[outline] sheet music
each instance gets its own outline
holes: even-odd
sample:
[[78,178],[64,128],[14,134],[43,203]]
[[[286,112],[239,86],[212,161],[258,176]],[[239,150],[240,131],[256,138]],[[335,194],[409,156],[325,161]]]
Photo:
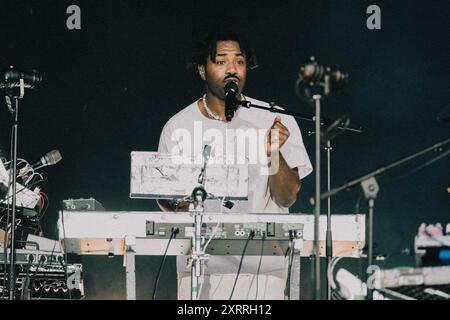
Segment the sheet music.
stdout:
[[[131,152],[131,159],[130,192],[130,198],[145,198],[149,199],[168,198],[173,198],[189,196],[194,188],[198,185],[198,178],[201,171],[202,163],[193,161],[182,157],[154,152]],[[207,166],[204,185],[207,192],[217,197],[227,197],[231,199],[237,199],[246,200],[248,197],[248,165],[223,165],[213,164]]]

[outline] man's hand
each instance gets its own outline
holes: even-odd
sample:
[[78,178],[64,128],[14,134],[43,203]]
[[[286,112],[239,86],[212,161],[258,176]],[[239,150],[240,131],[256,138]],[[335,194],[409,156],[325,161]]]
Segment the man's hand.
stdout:
[[162,199],[156,200],[156,201],[162,211],[177,212],[185,212],[189,211],[189,208],[190,202],[186,201],[181,201]]
[[[275,118],[273,123],[268,132],[266,143],[266,148],[267,156],[278,162],[274,173],[269,174],[269,185],[271,196],[275,203],[282,207],[289,208],[296,200],[298,191],[300,190],[300,181],[297,168],[290,168],[286,162],[283,156],[279,151],[281,147],[285,144],[290,135],[289,129],[281,123],[281,118],[278,114]],[[272,158],[277,156],[277,158]]]
[[281,118],[278,114],[275,118],[273,123],[268,132],[266,140],[266,151],[268,158],[275,152],[279,152],[279,150],[286,142],[290,135],[288,128],[284,126],[281,122]]

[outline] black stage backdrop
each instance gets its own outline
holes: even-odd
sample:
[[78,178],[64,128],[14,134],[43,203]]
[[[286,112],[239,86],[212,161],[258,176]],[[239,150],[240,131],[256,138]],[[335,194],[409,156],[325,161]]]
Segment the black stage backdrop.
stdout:
[[[343,114],[349,115],[354,125],[365,127],[364,134],[345,133],[332,142],[332,185],[336,186],[450,137],[450,123],[435,120],[440,113],[449,113],[450,94],[449,83],[449,1],[267,1],[1,1],[0,5],[0,68],[12,65],[25,70],[36,68],[44,74],[44,84],[36,91],[29,91],[20,103],[19,156],[33,162],[48,151],[56,148],[61,151],[64,160],[46,170],[47,180],[44,189],[50,199],[50,207],[42,221],[46,237],[56,238],[56,223],[61,201],[65,199],[94,197],[110,210],[157,210],[153,200],[134,200],[129,198],[130,151],[156,151],[161,128],[170,117],[202,94],[202,83],[185,69],[185,59],[194,38],[212,28],[226,26],[245,32],[255,47],[260,67],[250,72],[245,93],[261,100],[274,101],[279,105],[301,113],[314,113],[314,109],[300,101],[294,91],[300,65],[312,55],[325,64],[338,64],[350,74],[348,85],[325,100],[322,107],[323,115],[333,119]],[[378,179],[381,188],[375,208],[375,253],[398,254],[412,248],[414,236],[420,223],[449,222],[449,156],[412,175],[402,177],[405,173],[438,154],[431,153]],[[332,200],[332,213],[353,214],[360,188],[338,194]],[[11,119],[5,103],[0,102],[0,144],[5,156],[9,155]],[[313,212],[308,200],[314,194],[314,174],[305,179],[297,202],[290,212]],[[368,30],[366,7],[376,3],[381,9],[381,30]],[[66,8],[73,3],[81,8],[81,30],[68,30]],[[314,165],[314,137],[307,134],[314,124],[299,121],[305,144]]]

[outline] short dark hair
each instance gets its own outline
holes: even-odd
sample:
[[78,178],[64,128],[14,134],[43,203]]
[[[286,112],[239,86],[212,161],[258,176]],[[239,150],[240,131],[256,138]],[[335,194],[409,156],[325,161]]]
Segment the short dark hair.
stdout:
[[217,51],[217,42],[222,41],[235,41],[239,43],[242,53],[245,54],[247,65],[247,69],[250,70],[254,69],[258,66],[255,53],[246,37],[233,31],[216,31],[209,34],[201,40],[196,42],[190,55],[187,60],[187,68],[198,74],[198,65],[206,65],[209,56],[214,61]]

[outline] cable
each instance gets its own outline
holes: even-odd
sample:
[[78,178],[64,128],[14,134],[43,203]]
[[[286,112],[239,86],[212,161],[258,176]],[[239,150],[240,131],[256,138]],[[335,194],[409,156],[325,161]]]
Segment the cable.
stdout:
[[[26,267],[26,272],[25,279],[22,284],[21,300],[25,300],[27,290],[28,292],[30,291],[29,274],[30,269],[33,261],[34,259],[34,257],[31,253],[31,255],[29,255],[29,259],[28,263]],[[29,297],[31,301],[31,292],[29,296]]]
[[[28,166],[29,164],[25,159],[19,158],[16,160],[18,161],[17,164],[18,165],[22,163],[26,163]],[[3,161],[4,165],[10,164],[13,161],[4,161],[4,163]],[[26,167],[25,165],[24,167]]]
[[69,280],[67,264],[64,264],[64,260],[63,260],[62,256],[58,256],[57,261],[58,259],[58,261],[62,267],[65,274],[67,290],[68,290],[69,300],[72,300],[71,291],[69,287]]
[[49,201],[50,203],[48,196],[43,192],[39,192],[39,195],[43,196],[43,201],[45,205],[45,207],[43,206],[39,213],[38,218],[38,220],[41,220],[45,214],[49,207]]
[[34,273],[33,277],[30,283],[30,287],[32,288],[36,279],[37,274],[39,269],[41,265],[41,263],[43,263],[45,259],[45,256],[43,255],[41,255],[41,258],[40,256],[39,261]]
[[41,193],[43,192],[39,192],[39,199],[37,204],[36,206],[40,209],[36,210],[38,211],[38,219],[39,221],[39,216],[42,212],[46,204],[45,201],[46,200],[43,194]]
[[289,252],[288,266],[287,277],[285,287],[284,296],[284,300],[290,300],[290,290],[291,274],[293,261],[294,255],[293,242],[293,238],[292,231],[289,231],[289,239],[290,237],[289,246],[287,252]]
[[213,231],[208,240],[204,246],[202,252],[205,253],[206,251],[206,249],[210,243],[217,233],[217,232],[219,229],[220,221],[216,224],[217,225],[213,227]]
[[[212,233],[210,235],[208,240],[202,249],[202,253],[205,254],[206,252],[206,250],[210,243],[216,235],[220,225],[220,219],[212,229]],[[201,297],[204,281],[204,273],[202,273],[202,276],[199,289],[198,292],[198,297]],[[226,201],[224,201],[226,197],[224,196],[220,202],[220,214],[223,214],[224,202]]]
[[334,279],[333,273],[336,265],[342,258],[346,257],[346,254],[349,253],[353,255],[354,253],[355,255],[361,258],[366,256],[362,253],[362,248],[357,248],[359,249],[355,249],[343,251],[334,256],[331,260],[328,266],[327,270],[327,274],[328,280],[332,289],[336,290],[337,287],[335,282]]
[[[28,188],[29,189],[30,189],[34,186],[41,182],[45,182],[47,180],[43,179],[45,180],[39,180],[32,183],[29,186],[21,188],[22,189],[16,190],[16,194],[17,194],[22,191]],[[12,195],[5,197],[4,198],[0,200],[0,204],[6,202],[4,201],[12,197]],[[6,194],[9,194],[9,190],[8,188],[8,193]]]
[[[213,231],[208,240],[204,246],[202,252],[205,253],[207,248],[212,240],[216,235],[220,225],[220,220],[219,220],[216,225],[212,229]],[[223,206],[225,198],[226,197],[222,197],[221,204],[221,212],[219,213],[223,214]]]
[[255,299],[256,301],[258,297],[259,285],[259,274],[262,260],[264,248],[265,235],[265,231],[264,233],[263,231],[262,238],[261,250],[259,263],[256,275],[256,294]]
[[[53,246],[52,250],[50,254],[49,261],[50,265],[53,261],[53,258],[56,246],[56,241]],[[47,272],[46,274],[45,270],[43,276],[46,277]]]
[[177,227],[173,227],[172,230],[171,235],[170,237],[164,253],[162,261],[159,267],[158,271],[154,285],[152,297],[152,300],[155,300],[157,288],[159,281],[163,265],[167,256],[167,252],[171,242],[174,237],[175,239],[176,234],[178,234],[179,230]]
[[355,214],[359,214],[360,212],[360,204],[362,197],[363,193],[361,192],[360,192],[355,205]]
[[233,295],[241,269],[246,250],[249,242],[254,236],[254,232],[255,231],[251,230],[245,244],[241,257],[238,269],[232,290],[229,300],[231,300]]
[[20,163],[25,163],[25,165],[21,168],[19,170],[18,168],[16,173],[18,178],[20,178],[18,177],[24,178],[30,171],[33,176],[34,172],[34,168],[31,167],[29,163],[25,160],[21,159],[21,161],[17,163],[17,167]]
[[38,181],[44,181],[44,178],[42,174],[37,172],[33,172],[24,183],[25,186],[29,186],[28,185],[32,180],[35,176],[39,176],[41,179]]

